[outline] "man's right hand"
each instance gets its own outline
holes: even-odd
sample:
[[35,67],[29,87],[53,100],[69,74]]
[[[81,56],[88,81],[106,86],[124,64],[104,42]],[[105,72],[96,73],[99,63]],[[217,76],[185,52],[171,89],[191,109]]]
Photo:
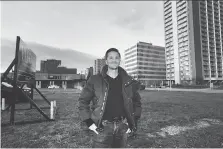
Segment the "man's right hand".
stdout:
[[95,123],[94,123],[88,128],[93,131],[97,134],[99,134],[96,129],[97,129],[97,125],[96,127]]
[[128,130],[126,132],[127,134],[131,133],[131,131],[128,127]]

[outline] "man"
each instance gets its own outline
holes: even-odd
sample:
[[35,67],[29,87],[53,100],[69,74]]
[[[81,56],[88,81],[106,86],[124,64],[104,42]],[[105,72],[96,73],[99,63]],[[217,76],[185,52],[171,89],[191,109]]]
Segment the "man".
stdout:
[[[93,143],[93,147],[100,148],[113,147],[117,148],[122,147],[126,147],[127,143],[127,137],[128,133],[134,133],[137,129],[137,122],[141,115],[141,104],[140,100],[141,98],[138,92],[139,84],[135,80],[130,77],[124,69],[120,67],[121,56],[118,50],[114,48],[108,49],[105,55],[106,65],[102,69],[101,73],[96,75],[91,76],[83,89],[79,99],[79,110],[81,119],[86,123],[90,130],[94,131]],[[90,101],[93,104],[90,110]]]

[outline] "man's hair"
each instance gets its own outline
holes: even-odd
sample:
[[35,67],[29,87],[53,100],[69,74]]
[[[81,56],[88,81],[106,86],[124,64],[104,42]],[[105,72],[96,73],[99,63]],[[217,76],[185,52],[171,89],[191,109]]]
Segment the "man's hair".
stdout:
[[120,51],[119,53],[118,49],[114,48],[111,48],[107,50],[105,55],[105,59],[107,59],[108,55],[108,53],[113,52],[111,51],[116,52],[119,54],[119,55],[121,59]]

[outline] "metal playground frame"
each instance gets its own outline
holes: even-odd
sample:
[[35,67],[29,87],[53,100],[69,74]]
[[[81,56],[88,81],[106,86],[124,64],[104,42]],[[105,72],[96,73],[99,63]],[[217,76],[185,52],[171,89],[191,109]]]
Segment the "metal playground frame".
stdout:
[[[16,46],[15,57],[7,69],[3,74],[2,78],[1,79],[1,86],[7,86],[7,83],[10,83],[8,87],[10,90],[11,97],[6,99],[9,103],[7,108],[5,110],[5,98],[2,98],[2,111],[11,109],[10,110],[10,124],[13,125],[15,124],[15,109],[16,101],[19,101],[18,96],[19,94],[23,96],[30,104],[30,109],[31,109],[33,105],[38,111],[41,115],[43,115],[46,119],[50,121],[55,120],[56,106],[56,101],[51,101],[51,102],[37,89],[35,84],[36,60],[36,56],[34,52],[30,49],[27,46],[20,37],[21,36],[17,36],[16,41]],[[42,111],[40,107],[34,102],[33,97],[33,92],[34,88],[37,92],[42,98],[46,101],[49,106],[50,110],[50,117]],[[30,96],[25,93],[23,89],[25,85],[29,86],[31,90],[31,94]],[[10,78],[7,76],[12,69],[14,66],[13,78]],[[2,91],[4,89],[1,89],[1,93]],[[6,85],[3,84],[5,83]]]

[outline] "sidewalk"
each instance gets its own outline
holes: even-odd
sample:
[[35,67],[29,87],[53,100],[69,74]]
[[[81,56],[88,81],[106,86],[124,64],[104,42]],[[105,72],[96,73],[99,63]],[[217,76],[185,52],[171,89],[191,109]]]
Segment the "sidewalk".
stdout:
[[188,89],[174,88],[147,88],[144,90],[149,90],[164,91],[184,91],[193,92],[197,92],[212,93],[222,93],[223,95],[223,90],[211,90],[210,88],[200,89]]

